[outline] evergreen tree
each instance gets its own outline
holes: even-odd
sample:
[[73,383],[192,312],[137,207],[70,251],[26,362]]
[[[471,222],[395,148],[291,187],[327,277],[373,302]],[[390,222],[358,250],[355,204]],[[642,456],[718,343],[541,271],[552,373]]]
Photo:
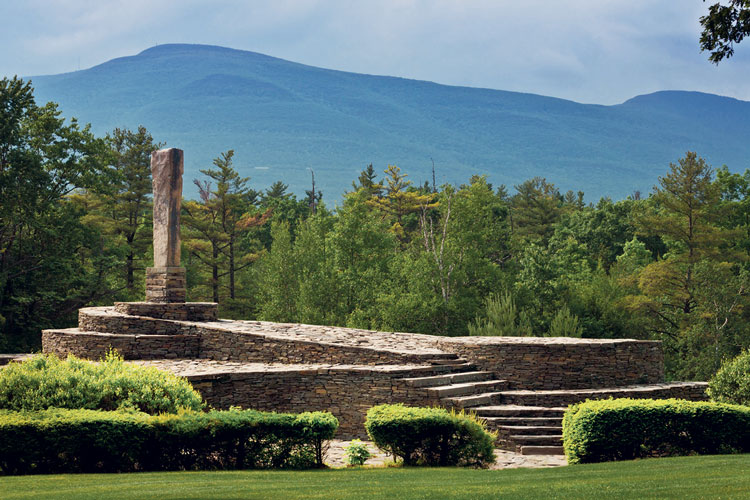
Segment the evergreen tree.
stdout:
[[405,240],[404,225],[404,216],[413,213],[417,213],[424,209],[434,208],[439,204],[432,202],[433,196],[429,194],[423,194],[409,189],[412,182],[406,179],[407,175],[401,173],[400,168],[394,165],[389,165],[385,171],[387,185],[384,196],[373,195],[368,203],[383,213],[385,217],[392,221],[391,231],[400,238]]
[[533,331],[526,311],[519,311],[510,292],[505,291],[500,294],[491,294],[484,300],[484,315],[478,314],[473,323],[468,326],[469,335],[476,336],[531,336]]
[[259,216],[249,215],[252,208],[249,202],[253,194],[247,186],[248,178],[240,177],[232,164],[234,152],[230,150],[213,160],[216,168],[200,170],[212,181],[194,181],[199,190],[200,201],[187,201],[184,205],[185,214],[183,221],[188,230],[185,243],[192,256],[211,270],[210,286],[213,302],[219,302],[221,281],[224,276],[228,277],[227,289],[231,300],[236,299],[236,273],[248,266],[257,256],[251,251],[239,252],[240,237],[246,231],[261,224],[270,216],[270,212]]
[[151,213],[151,197],[152,185],[150,165],[151,153],[164,145],[160,143],[155,143],[151,134],[141,125],[136,131],[117,128],[105,138],[110,149],[110,159],[115,176],[114,181],[111,185],[105,186],[103,191],[80,194],[91,198],[86,201],[88,208],[87,221],[95,225],[102,233],[115,239],[125,253],[124,270],[124,279],[129,299],[142,294],[142,287],[136,288],[136,272],[145,270],[145,261],[152,238]]
[[561,214],[559,192],[555,186],[542,177],[536,177],[515,187],[518,193],[511,198],[511,220],[514,236],[521,241],[533,241],[545,244],[554,232],[554,224],[558,221]]
[[381,182],[377,182],[377,175],[371,163],[359,174],[357,181],[352,182],[353,191],[364,190],[368,197],[373,197],[371,196],[379,197],[381,196],[384,188]]

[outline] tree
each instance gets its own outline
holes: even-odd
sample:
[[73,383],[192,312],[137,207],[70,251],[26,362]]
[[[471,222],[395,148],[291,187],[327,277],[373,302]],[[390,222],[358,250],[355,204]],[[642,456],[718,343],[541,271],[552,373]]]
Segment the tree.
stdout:
[[340,273],[334,262],[334,251],[331,244],[332,229],[331,231],[332,217],[319,213],[300,223],[297,237],[294,244],[294,254],[295,268],[298,274],[299,292],[296,308],[299,322],[314,324],[342,324],[347,320],[344,309],[345,303],[341,298]]
[[[735,317],[743,304],[726,311],[727,294],[742,296],[746,287],[736,264],[744,260],[743,253],[731,251],[736,245],[737,231],[721,227],[720,196],[719,186],[712,181],[713,171],[696,153],[689,152],[675,164],[671,164],[669,174],[659,178],[659,185],[650,199],[650,209],[637,218],[638,234],[657,235],[665,242],[668,251],[660,258],[641,268],[644,258],[636,258],[638,291],[627,297],[626,302],[630,310],[648,319],[647,327],[655,337],[662,339],[669,354],[667,368],[671,375],[705,377],[708,367],[715,359],[707,364],[697,362],[696,354],[708,348],[714,349],[724,342],[715,332],[734,330],[712,327],[705,321],[711,317],[733,318],[730,325],[740,324]],[[634,253],[644,253],[632,247]]]
[[118,245],[125,251],[124,274],[125,285],[131,298],[143,292],[135,290],[135,271],[145,269],[142,263],[152,239],[152,230],[150,220],[152,183],[150,165],[150,153],[164,145],[154,142],[152,135],[141,125],[136,131],[116,128],[106,139],[110,152],[110,159],[115,175],[114,182],[98,192],[81,193],[82,198],[88,196],[88,200],[80,199],[79,202],[88,204],[87,222],[94,224],[102,233],[116,239]]
[[88,126],[80,128],[74,119],[66,123],[54,102],[39,107],[35,101],[30,83],[14,77],[0,79],[0,349],[27,349],[39,346],[41,328],[67,325],[75,321],[75,310],[89,302],[111,296],[108,275],[116,261],[101,236],[81,223],[83,211],[68,199],[77,188],[100,189],[112,180],[112,172],[106,168],[107,148],[104,141],[93,136]]
[[660,179],[652,198],[656,208],[638,220],[640,232],[646,235],[657,235],[665,241],[670,249],[667,258],[649,265],[642,272],[640,278],[642,287],[651,290],[651,294],[669,298],[660,305],[689,314],[695,306],[695,284],[693,278],[693,269],[699,260],[718,256],[722,244],[730,239],[732,232],[716,226],[718,217],[717,210],[720,194],[716,185],[712,183],[713,170],[693,152],[689,152],[675,164],[670,164],[670,172]]
[[384,216],[393,219],[391,228],[392,232],[401,238],[405,239],[403,218],[408,214],[419,212],[425,208],[435,208],[438,204],[432,202],[433,194],[423,194],[409,189],[412,182],[406,179],[407,175],[401,173],[400,168],[394,165],[389,165],[385,171],[387,185],[384,196],[378,196],[375,191],[368,203],[382,212]]
[[742,41],[744,37],[750,35],[750,0],[729,0],[728,5],[723,5],[718,2],[710,6],[708,15],[700,17],[700,24],[704,27],[700,37],[701,51],[710,51],[709,61],[717,65],[724,59],[734,56],[734,46]]
[[284,221],[274,221],[271,228],[272,244],[270,252],[260,260],[259,265],[258,279],[261,284],[259,298],[259,319],[270,321],[293,322],[298,321],[297,305],[299,293],[298,275],[289,224]]
[[376,182],[377,175],[371,163],[359,174],[357,181],[352,182],[352,186],[355,192],[361,189],[367,193],[368,197],[376,196],[377,197],[382,196],[382,192],[384,188],[381,182]]
[[560,219],[560,195],[556,187],[545,179],[540,177],[536,177],[516,186],[517,194],[512,197],[511,204],[511,223],[515,237],[521,240],[541,242],[545,244],[554,231],[553,225]]
[[230,150],[214,159],[214,169],[205,169],[200,171],[216,183],[214,188],[211,181],[194,181],[199,190],[200,201],[187,201],[184,205],[184,223],[188,229],[186,241],[186,245],[192,256],[211,270],[211,289],[213,301],[218,303],[221,278],[227,275],[229,296],[232,301],[236,298],[236,273],[248,266],[257,257],[253,251],[238,252],[239,240],[242,234],[252,228],[263,224],[271,212],[252,215],[249,202],[253,193],[247,186],[248,178],[240,177],[232,164],[234,151]]
[[369,208],[367,201],[371,198],[365,190],[359,190],[352,193],[347,194],[334,222],[331,241],[333,264],[339,277],[340,299],[349,326],[370,328],[376,326],[375,320],[377,307],[376,302],[378,295],[389,276],[389,265],[394,257],[397,244],[396,238],[388,229],[388,224]]
[[280,181],[276,181],[269,187],[263,195],[263,202],[267,203],[271,200],[276,200],[289,198],[292,194],[287,193],[288,185]]
[[505,291],[500,294],[491,294],[484,300],[484,315],[477,314],[475,320],[468,327],[469,335],[476,336],[532,336],[532,328],[526,311],[519,311],[510,292]]

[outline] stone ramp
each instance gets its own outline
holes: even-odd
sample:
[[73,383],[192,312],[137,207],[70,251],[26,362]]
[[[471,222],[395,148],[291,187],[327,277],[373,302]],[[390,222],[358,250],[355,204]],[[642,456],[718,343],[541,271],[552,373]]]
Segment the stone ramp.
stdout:
[[[230,320],[193,321],[169,319],[163,317],[135,316],[122,313],[123,306],[97,307],[81,309],[79,313],[79,329],[45,330],[43,334],[44,352],[53,352],[63,355],[70,352],[82,357],[95,352],[94,358],[100,357],[101,346],[111,341],[127,347],[125,357],[132,359],[157,357],[148,354],[147,346],[157,342],[147,338],[160,335],[165,346],[172,340],[178,351],[167,357],[195,357],[226,361],[308,363],[375,364],[409,364],[430,363],[442,359],[449,362],[458,358],[456,354],[437,348],[434,337],[426,335],[376,331],[312,325]],[[190,337],[198,339],[198,348],[183,349],[180,342]]]

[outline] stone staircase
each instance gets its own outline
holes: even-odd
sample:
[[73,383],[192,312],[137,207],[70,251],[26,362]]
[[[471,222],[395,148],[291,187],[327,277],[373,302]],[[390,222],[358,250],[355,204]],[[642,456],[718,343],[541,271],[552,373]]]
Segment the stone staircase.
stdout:
[[681,382],[627,386],[623,387],[555,390],[512,390],[508,381],[499,377],[493,372],[480,370],[473,364],[461,358],[447,360],[443,359],[433,361],[451,368],[449,372],[436,375],[400,379],[410,386],[426,391],[437,404],[449,408],[464,409],[473,413],[486,422],[489,428],[498,432],[497,445],[502,448],[527,455],[544,454],[563,454],[562,441],[562,417],[568,405],[590,399],[625,398],[669,398],[673,397],[696,400],[706,399],[705,392],[706,384],[697,382]]

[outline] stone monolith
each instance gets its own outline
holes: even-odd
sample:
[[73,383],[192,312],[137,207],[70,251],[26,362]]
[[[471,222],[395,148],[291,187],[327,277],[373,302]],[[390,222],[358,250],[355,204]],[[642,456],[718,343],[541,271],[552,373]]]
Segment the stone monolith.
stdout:
[[151,162],[153,193],[153,234],[154,266],[146,270],[146,301],[164,303],[185,302],[185,269],[180,266],[180,215],[182,191],[183,151],[174,147],[153,152],[151,156]]

